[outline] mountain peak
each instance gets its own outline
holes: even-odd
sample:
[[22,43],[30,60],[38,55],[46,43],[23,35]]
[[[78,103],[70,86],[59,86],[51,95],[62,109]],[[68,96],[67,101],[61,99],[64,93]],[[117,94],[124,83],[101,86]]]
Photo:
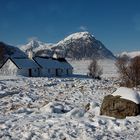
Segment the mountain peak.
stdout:
[[68,36],[63,40],[58,43],[62,43],[63,41],[74,40],[82,39],[85,40],[91,38],[95,38],[94,35],[93,35],[90,33],[86,31],[84,32],[77,32],[72,34]]
[[25,45],[21,46],[21,48],[20,49],[26,52],[27,52],[32,49],[33,50],[39,48],[40,46],[44,46],[45,43],[42,42],[35,39],[32,40],[31,40]]
[[86,31],[82,32],[77,32],[70,35],[67,37],[78,37],[76,38],[85,37],[92,37],[90,36],[94,37],[92,34]]
[[35,49],[36,48],[40,46],[42,43],[43,45],[43,43],[37,40],[34,40],[34,39],[30,41],[27,45]]

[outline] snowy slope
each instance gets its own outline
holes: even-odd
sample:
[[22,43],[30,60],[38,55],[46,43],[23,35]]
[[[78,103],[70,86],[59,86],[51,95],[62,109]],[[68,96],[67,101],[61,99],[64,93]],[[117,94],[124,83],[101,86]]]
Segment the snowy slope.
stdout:
[[88,32],[78,32],[73,34],[72,34],[65,38],[63,38],[65,39],[61,41],[56,44],[57,45],[62,44],[67,41],[81,39],[82,38],[84,40],[88,39],[86,38],[90,38],[95,37]]
[[100,116],[100,107],[104,96],[110,94],[116,90],[117,86],[114,80],[109,79],[107,80],[98,80],[78,78],[42,78],[6,77],[0,77],[0,139],[3,140],[19,139],[26,140],[30,139],[37,140],[65,140],[101,140],[99,139],[108,140],[116,140],[121,139],[126,140],[138,140],[140,131],[140,116],[132,117],[127,118],[122,120],[104,116]]

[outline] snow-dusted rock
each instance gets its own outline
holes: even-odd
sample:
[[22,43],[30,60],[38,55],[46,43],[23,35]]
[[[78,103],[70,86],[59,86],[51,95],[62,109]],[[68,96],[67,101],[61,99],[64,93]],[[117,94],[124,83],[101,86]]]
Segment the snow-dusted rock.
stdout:
[[51,102],[41,108],[40,109],[41,112],[53,113],[62,114],[60,113],[65,113],[64,106],[62,104],[58,103],[55,103]]
[[105,115],[117,118],[124,118],[128,116],[135,116],[139,114],[140,114],[140,98],[139,94],[135,91],[131,89],[123,87],[122,87],[117,90],[111,95],[105,96],[101,107],[100,112],[101,115]]
[[85,112],[85,110],[83,109],[75,108],[71,110],[71,111],[67,113],[67,117],[68,116],[72,118],[80,118],[84,116]]

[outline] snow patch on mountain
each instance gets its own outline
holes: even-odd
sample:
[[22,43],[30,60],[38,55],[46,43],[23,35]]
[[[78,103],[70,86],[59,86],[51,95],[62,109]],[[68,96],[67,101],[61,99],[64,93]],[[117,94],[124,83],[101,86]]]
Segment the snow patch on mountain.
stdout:
[[55,45],[60,45],[62,42],[62,44],[66,41],[68,41],[80,39],[82,38],[84,40],[88,39],[86,38],[91,38],[95,36],[93,35],[92,35],[88,32],[77,32],[79,33],[74,33],[70,35],[63,40],[62,40]]

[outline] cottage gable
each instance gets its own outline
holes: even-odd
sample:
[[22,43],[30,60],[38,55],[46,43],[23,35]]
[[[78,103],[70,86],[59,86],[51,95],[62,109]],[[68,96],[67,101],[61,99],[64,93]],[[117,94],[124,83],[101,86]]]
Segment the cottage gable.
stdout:
[[5,63],[1,66],[0,71],[0,75],[12,76],[15,75],[20,75],[29,77],[34,76],[36,77],[39,76],[39,68],[40,68],[38,64],[32,60],[31,60],[27,58],[8,58]]
[[4,63],[2,67],[1,65],[0,71],[0,75],[15,75],[16,72],[17,74],[18,69],[19,69],[17,65],[14,63],[13,62],[11,59],[7,59],[5,63]]

